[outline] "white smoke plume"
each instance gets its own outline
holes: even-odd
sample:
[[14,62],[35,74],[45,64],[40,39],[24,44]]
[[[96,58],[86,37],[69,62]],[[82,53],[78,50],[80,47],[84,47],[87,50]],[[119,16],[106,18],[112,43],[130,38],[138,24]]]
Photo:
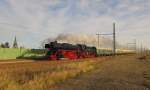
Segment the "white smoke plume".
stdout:
[[56,38],[55,40],[62,43],[65,43],[78,44],[76,43],[81,44],[94,45],[95,46],[97,42],[96,39],[97,38],[89,35],[81,34],[61,34],[57,37]]
[[[85,44],[89,46],[96,46],[97,48],[98,44],[98,40],[96,35],[94,36],[95,35],[80,34],[61,34],[59,35],[55,38],[50,38],[46,39],[42,42],[44,47],[44,44],[54,41],[56,41],[60,43],[64,43],[77,44]],[[108,38],[101,37],[99,38],[100,46],[98,47],[103,48],[112,48],[112,40]]]

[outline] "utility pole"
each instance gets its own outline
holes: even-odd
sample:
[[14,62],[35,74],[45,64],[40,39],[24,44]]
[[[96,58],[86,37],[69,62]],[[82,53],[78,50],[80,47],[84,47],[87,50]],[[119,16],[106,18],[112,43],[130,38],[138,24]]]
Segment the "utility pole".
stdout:
[[115,23],[113,23],[113,55],[116,55],[116,34],[115,27]]
[[99,39],[100,35],[99,33],[95,35],[99,36],[97,37],[98,39],[97,38],[98,42],[98,47],[97,45],[98,49],[100,45]]
[[142,55],[143,52],[143,45],[141,43],[141,48],[140,49]]
[[137,47],[136,40],[135,38],[134,43],[135,46],[134,47],[136,53],[137,49],[136,45]]
[[116,55],[116,36],[115,23],[113,23],[113,33],[107,34],[98,34],[100,33],[96,34],[98,37],[98,48],[100,44],[99,43],[99,39],[100,35],[112,35],[113,37],[113,52],[112,50],[113,55]]
[[[132,50],[134,50],[136,54],[137,48],[137,43],[135,38],[134,41],[131,43],[127,43],[127,45],[132,45]],[[128,48],[130,49],[129,46]]]

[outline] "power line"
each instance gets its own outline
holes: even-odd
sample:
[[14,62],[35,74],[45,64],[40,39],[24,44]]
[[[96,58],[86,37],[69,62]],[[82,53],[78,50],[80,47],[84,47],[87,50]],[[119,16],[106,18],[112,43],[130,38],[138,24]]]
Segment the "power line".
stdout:
[[115,23],[113,23],[113,33],[105,34],[100,34],[98,33],[96,34],[98,37],[97,36],[98,40],[98,49],[100,44],[99,39],[100,35],[106,35],[104,36],[108,35],[112,35],[113,37],[113,53],[112,51],[113,55],[116,55],[116,36]]
[[98,40],[98,49],[100,44],[99,40],[100,34],[96,34],[98,37],[97,36]]
[[127,43],[127,48],[129,44],[130,45],[134,45],[134,47],[133,47],[136,53],[137,49],[137,40],[135,38],[134,41],[131,43]]

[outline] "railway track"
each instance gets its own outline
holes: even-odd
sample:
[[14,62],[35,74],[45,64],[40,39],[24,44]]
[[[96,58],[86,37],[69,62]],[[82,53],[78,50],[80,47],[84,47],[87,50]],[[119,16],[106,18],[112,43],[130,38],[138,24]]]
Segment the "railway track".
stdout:
[[[18,59],[8,60],[4,60],[0,61],[0,64],[15,64],[19,63],[17,64],[22,63],[31,63],[44,62],[52,62],[63,63],[76,62],[81,62],[89,60],[95,60],[102,59],[106,59],[107,57],[107,59],[111,57],[113,57],[113,56],[109,54],[110,55],[106,54],[108,55],[100,55],[97,57],[93,58],[89,58],[77,59],[69,60],[69,59],[55,60],[47,60],[44,59],[42,60],[43,59],[39,60],[30,59],[32,60],[26,59]],[[127,54],[117,54],[117,56],[120,55],[118,56],[123,55],[127,55]],[[128,54],[128,56],[129,55],[131,54]]]
[[82,62],[90,60],[97,60],[101,59],[102,60],[109,57],[110,56],[101,56],[103,57],[90,58],[78,59],[70,60],[66,59],[60,60],[25,60],[27,59],[19,60],[15,59],[17,60],[7,60],[9,61],[6,60],[0,61],[0,64],[16,64],[29,63],[46,63],[44,62],[48,63],[46,62],[51,63],[56,63],[60,64],[63,63],[61,64],[66,63],[78,62]]
[[20,63],[24,63],[35,62],[34,60],[25,60],[21,61],[0,61],[0,64],[9,64]]

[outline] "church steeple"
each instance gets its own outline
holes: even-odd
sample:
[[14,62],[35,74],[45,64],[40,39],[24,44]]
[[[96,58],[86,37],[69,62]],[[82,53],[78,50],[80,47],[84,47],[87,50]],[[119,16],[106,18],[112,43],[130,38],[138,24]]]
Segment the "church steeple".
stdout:
[[16,36],[15,37],[13,44],[13,48],[18,48],[18,46]]

